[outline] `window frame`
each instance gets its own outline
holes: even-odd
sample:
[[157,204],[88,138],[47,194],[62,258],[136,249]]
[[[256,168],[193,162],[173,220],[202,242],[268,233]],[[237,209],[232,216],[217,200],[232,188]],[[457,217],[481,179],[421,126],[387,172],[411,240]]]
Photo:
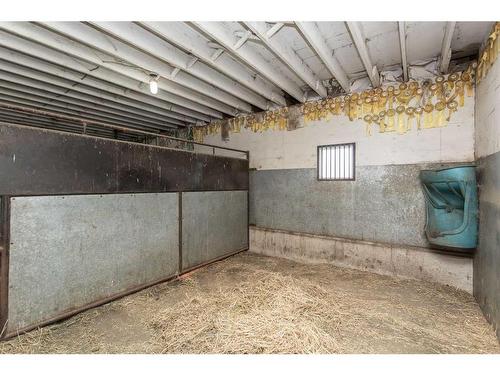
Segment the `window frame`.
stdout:
[[[317,145],[317,161],[316,165],[317,173],[317,181],[356,181],[356,142],[349,142],[347,143],[333,144]],[[333,148],[341,146],[348,146],[346,145],[352,146],[353,150],[352,171],[352,178],[320,178],[320,171],[319,167],[320,161],[320,148],[334,147]]]

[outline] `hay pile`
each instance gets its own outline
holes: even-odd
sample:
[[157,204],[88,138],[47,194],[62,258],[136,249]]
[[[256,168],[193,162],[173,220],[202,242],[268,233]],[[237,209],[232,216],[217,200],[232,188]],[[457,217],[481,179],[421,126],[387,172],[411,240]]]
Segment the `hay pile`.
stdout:
[[181,280],[165,283],[81,314],[59,324],[37,330],[0,344],[0,353],[500,353],[500,348],[491,327],[486,322],[472,296],[452,288],[429,283],[399,279],[325,265],[305,265],[281,259],[248,254],[241,254],[184,276]]
[[[230,287],[224,287],[206,292],[196,284],[196,278],[192,279],[189,291],[183,301],[163,309],[153,316],[150,325],[155,333],[155,341],[161,343],[162,353],[365,353],[398,352],[485,352],[498,351],[498,347],[490,329],[480,314],[473,300],[464,304],[463,297],[468,295],[452,288],[424,285],[419,296],[425,300],[438,299],[442,307],[436,309],[433,305],[400,303],[400,295],[380,294],[381,289],[419,284],[414,281],[402,280],[351,270],[343,270],[328,266],[299,266],[299,270],[309,267],[321,269],[316,278],[309,273],[292,275],[263,269],[261,265],[247,262],[242,257],[231,262],[243,280]],[[360,276],[362,292],[343,289],[334,283],[339,275],[349,278]],[[218,264],[213,271],[217,277],[223,275],[228,268]]]
[[340,352],[334,328],[349,321],[348,313],[340,311],[327,291],[314,283],[301,281],[289,276],[283,276],[268,272],[259,271],[254,274],[255,280],[240,283],[229,290],[220,290],[212,294],[198,293],[193,286],[193,293],[184,301],[161,311],[154,318],[152,325],[163,345],[162,352],[221,353],[297,353]]

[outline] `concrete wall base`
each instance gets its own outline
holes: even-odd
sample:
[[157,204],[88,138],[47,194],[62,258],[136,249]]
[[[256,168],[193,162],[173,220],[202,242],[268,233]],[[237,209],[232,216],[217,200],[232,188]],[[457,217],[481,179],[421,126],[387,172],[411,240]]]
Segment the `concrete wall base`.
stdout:
[[326,236],[277,230],[250,226],[250,251],[265,255],[285,258],[305,263],[328,263],[336,266],[356,269],[373,272],[379,274],[429,281],[452,286],[472,294],[473,268],[473,260],[469,258],[432,252],[428,249],[355,240]]

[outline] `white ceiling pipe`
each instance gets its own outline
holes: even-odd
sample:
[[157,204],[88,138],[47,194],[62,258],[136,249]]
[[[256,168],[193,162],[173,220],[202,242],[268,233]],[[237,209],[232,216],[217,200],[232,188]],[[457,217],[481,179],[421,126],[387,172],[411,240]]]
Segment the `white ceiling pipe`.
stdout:
[[51,85],[44,85],[34,80],[26,78],[13,76],[0,70],[0,86],[26,93],[32,93],[39,96],[86,108],[98,110],[98,111],[121,117],[128,120],[134,121],[138,123],[153,127],[157,124],[167,124],[185,127],[187,124],[177,120],[170,119],[164,120],[157,120],[118,109],[118,110],[98,102],[87,100],[87,98],[77,98],[67,95],[66,89]]
[[242,44],[239,48],[235,48],[239,39],[229,29],[219,22],[192,22],[193,25],[219,44],[223,46],[229,52],[247,65],[252,69],[257,72],[296,99],[300,102],[305,102],[305,95],[301,88],[294,82],[279,71],[274,68],[271,63],[267,61],[258,53],[252,48],[246,44]]
[[[204,95],[208,95],[217,100],[240,111],[247,112],[251,112],[251,106],[244,101],[216,87],[182,71],[182,69],[188,70],[189,61],[183,61],[184,67],[178,66],[181,70],[174,78],[171,75],[175,67],[168,64],[121,41],[109,36],[102,32],[105,25],[109,33],[113,28],[118,28],[121,33],[125,34],[127,29],[124,27],[113,26],[115,23],[106,23],[94,24],[94,26],[99,26],[101,31],[80,22],[45,22],[40,24],[49,29],[62,34],[69,38],[78,42],[83,43],[92,48],[114,57],[112,63],[132,66],[136,69],[141,69],[149,74],[151,72],[159,75],[165,80],[171,81],[186,88]],[[133,39],[137,29],[126,34],[127,39]],[[109,63],[98,58],[98,63],[109,68]],[[72,48],[68,53],[79,53],[78,48],[75,52]],[[136,38],[146,43],[148,42],[142,38]],[[147,33],[147,30],[142,29],[136,25],[140,29]],[[155,44],[156,48],[161,48],[160,46]],[[120,36],[122,40],[125,38]]]
[[350,87],[349,80],[347,75],[335,56],[333,50],[329,48],[316,23],[317,22],[296,22],[295,24],[301,33],[312,48],[315,53],[319,56],[321,60],[346,93],[350,93]]
[[[26,85],[75,99],[114,109],[139,120],[144,119],[151,121],[165,121],[179,125],[183,125],[186,121],[184,120],[161,116],[155,114],[150,112],[139,110],[134,107],[118,104],[113,101],[75,90],[74,88],[82,85],[73,86],[74,84],[70,81],[55,77],[51,77],[43,73],[27,69],[16,69],[16,65],[0,60],[0,77],[8,81]],[[190,123],[196,123],[196,119],[191,119]]]
[[365,41],[365,38],[361,30],[359,22],[346,22],[347,28],[364,66],[368,76],[374,88],[380,86],[380,76],[377,67],[373,65],[369,53],[368,48]]
[[160,123],[154,124],[132,120],[122,116],[117,116],[98,110],[66,103],[58,99],[48,98],[39,95],[32,92],[22,92],[20,88],[13,89],[6,86],[8,85],[0,81],[0,95],[9,96],[11,101],[30,106],[36,105],[43,108],[50,109],[54,109],[58,111],[106,122],[112,122],[127,127],[138,128],[145,127],[151,129],[156,129],[179,128],[175,125],[166,123]]
[[[144,51],[159,59],[192,75],[244,101],[252,104],[261,109],[267,109],[268,103],[266,99],[238,83],[238,82],[221,73],[203,62],[189,55],[136,24],[129,22],[92,22],[93,25],[113,36],[127,42],[135,47]],[[252,109],[241,106],[238,109],[245,111]],[[168,28],[170,24],[162,23]],[[179,79],[178,74],[175,78]]]
[[[209,97],[198,93],[170,81],[160,80],[161,91],[156,95],[152,95],[149,91],[144,89],[143,84],[148,85],[150,79],[149,72],[145,72],[127,64],[124,65],[112,57],[81,44],[74,42],[35,25],[24,23],[9,23],[1,22],[0,28],[8,31],[0,31],[0,44],[11,49],[25,53],[32,56],[76,70],[103,80],[141,92],[149,96],[210,115],[211,117],[222,118],[221,112],[229,114],[234,114],[236,110],[231,107]],[[164,108],[169,108],[168,103],[164,103]],[[133,85],[125,84],[133,81]]]
[[399,21],[398,24],[399,37],[400,45],[401,57],[403,73],[404,81],[408,81],[409,78],[408,73],[407,50],[406,52],[406,23],[403,21]]
[[269,50],[270,50],[300,78],[310,86],[312,90],[322,97],[327,97],[327,91],[321,82],[312,71],[296,53],[293,49],[286,44],[281,43],[277,40],[267,36],[268,29],[266,22],[245,22],[248,28],[262,40]]
[[451,45],[455,28],[456,22],[446,22],[443,39],[441,51],[439,67],[439,71],[445,75],[448,71],[449,66],[451,59],[451,53],[452,55]]
[[[131,89],[108,83],[108,82],[90,76],[85,73],[71,70],[28,55],[0,47],[0,59],[3,59],[2,68],[14,73],[52,83],[54,79],[61,83],[61,79],[67,80],[71,89],[123,104],[128,107],[137,108],[152,113],[183,121],[190,122],[194,119],[205,121],[210,121],[210,117],[201,113],[190,110],[186,108],[177,106],[151,96],[145,95]],[[123,76],[118,76],[121,80],[121,82],[135,88],[142,85],[142,83],[134,81]],[[113,79],[116,73],[111,72],[107,79]],[[101,69],[97,70],[102,73]]]
[[163,38],[187,51],[214,68],[219,70],[239,83],[279,105],[286,105],[284,97],[273,89],[273,87],[226,54],[223,54],[223,48],[215,49],[209,46],[204,38],[188,26],[180,22],[143,22],[142,25]]

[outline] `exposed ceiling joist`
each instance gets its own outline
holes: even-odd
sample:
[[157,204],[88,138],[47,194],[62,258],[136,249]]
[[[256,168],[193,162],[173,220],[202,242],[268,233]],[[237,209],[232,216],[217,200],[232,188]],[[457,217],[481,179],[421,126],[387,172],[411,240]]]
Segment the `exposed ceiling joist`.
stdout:
[[[14,112],[8,112],[4,110],[0,112],[0,122],[11,124],[26,125],[67,132],[69,131],[80,134],[84,133],[82,125],[66,121],[57,120],[47,117],[28,115],[30,114],[21,114]],[[126,135],[126,133],[121,133],[119,137],[113,133],[113,130],[109,129],[99,129],[87,125],[85,134],[102,137],[121,139],[131,139],[136,137]]]
[[[12,113],[8,113],[5,111],[0,112],[0,122],[10,123],[22,125],[27,125],[63,131],[82,132],[82,126],[80,125],[64,122],[55,121],[51,119],[46,119],[38,117],[30,116],[24,114]],[[111,137],[111,131],[103,132]]]
[[185,24],[178,22],[167,23],[161,22],[144,22],[143,25],[166,40],[174,44],[187,51],[212,67],[219,70],[237,82],[279,105],[286,105],[285,98],[274,90],[272,86],[268,84],[262,79],[251,72],[228,55],[223,55],[223,48],[213,49],[201,35],[190,28]]
[[236,50],[243,46],[247,41],[253,37],[253,33],[252,32],[247,30],[237,40],[233,47],[234,49],[235,50]]
[[439,71],[445,75],[448,71],[452,52],[451,48],[451,44],[455,28],[456,22],[446,22],[446,23],[442,45],[440,59]]
[[369,53],[368,48],[366,44],[365,38],[361,29],[359,22],[346,22],[347,27],[360,57],[373,87],[377,87],[380,86],[380,76],[377,67],[373,65]]
[[163,122],[157,122],[141,121],[137,119],[115,111],[104,108],[96,108],[93,106],[88,106],[81,102],[76,102],[70,98],[61,99],[55,94],[1,80],[0,81],[0,90],[2,94],[19,99],[28,100],[44,108],[53,108],[70,114],[74,113],[82,117],[93,118],[97,118],[103,121],[113,122],[117,124],[124,124],[142,129],[167,129],[178,128],[180,125]]
[[136,113],[143,113],[152,118],[160,119],[166,119],[170,118],[194,124],[198,121],[210,121],[210,117],[194,111],[190,111],[183,107],[177,107],[175,112],[165,110],[165,102],[116,85],[111,85],[104,81],[99,80],[87,75],[46,62],[42,60],[0,47],[0,66],[1,70],[49,84],[62,87],[74,93],[80,93],[113,103]]
[[[87,48],[83,48],[82,51],[87,59],[79,59],[66,53],[63,45],[57,50],[33,41],[28,40],[4,31],[0,31],[0,45],[47,62],[71,69],[83,74],[87,77],[91,77],[123,87],[149,96],[151,101],[158,102],[161,107],[167,110],[185,114],[197,118],[196,113],[203,114],[217,118],[223,118],[218,110],[229,114],[234,113],[234,109],[221,103],[195,93],[168,81],[160,80],[159,84],[163,90],[156,95],[152,95],[147,87],[150,77],[142,71],[118,64],[108,64],[109,68],[100,66],[97,61],[96,53]],[[40,29],[42,40],[47,31]],[[73,49],[81,48],[75,44],[70,44]],[[6,23],[1,23],[0,28],[5,28]]]
[[[231,109],[226,108],[223,112],[233,115],[239,111],[251,111],[250,105],[243,101],[209,84],[181,71],[174,77],[170,76],[175,68],[118,40],[114,39],[92,27],[79,22],[46,22],[41,24],[47,28],[65,36],[67,38],[56,38],[52,35],[44,33],[43,37],[50,43],[52,48],[65,48],[67,52],[79,58],[86,59],[120,73],[126,73],[130,75],[141,75],[143,82],[148,83],[150,79],[150,73],[160,74],[161,78],[158,83],[159,88],[192,100],[192,92],[199,98],[211,91],[211,98]],[[86,50],[82,49],[81,45],[73,45],[71,39],[90,47]],[[169,80],[176,85],[165,85]],[[104,54],[99,56],[99,51]],[[220,105],[217,110],[221,110]]]
[[22,106],[17,103],[12,103],[7,100],[0,100],[0,115],[5,114],[14,115],[22,115],[26,118],[34,118],[48,120],[55,120],[80,126],[79,134],[89,134],[90,129],[101,131],[110,131],[114,138],[135,138],[140,137],[144,139],[147,137],[161,137],[172,138],[157,130],[153,131],[145,130],[139,128],[135,129],[125,126],[77,116],[60,113],[56,111],[48,111],[43,108],[34,108],[30,106]]
[[[109,34],[130,44],[136,48],[142,50],[154,57],[182,70],[175,77],[179,82],[188,80],[182,77],[186,72],[193,76],[218,88],[240,99],[241,103],[235,101],[231,102],[225,100],[226,104],[232,105],[240,111],[251,112],[251,107],[246,103],[250,103],[259,108],[265,110],[269,107],[266,99],[247,88],[203,62],[204,59],[196,55],[191,56],[182,51],[171,44],[166,42],[152,33],[134,23],[128,22],[92,22],[93,25]],[[190,88],[203,92],[208,92],[199,84],[190,86]],[[173,25],[169,24],[168,29]],[[143,61],[142,65],[146,66]],[[189,82],[193,82],[192,78]]]
[[154,127],[137,125],[139,124],[123,119],[118,119],[115,117],[85,108],[81,109],[64,103],[54,102],[32,94],[27,94],[4,88],[1,89],[0,96],[0,100],[10,102],[14,104],[19,104],[43,110],[49,110],[61,114],[73,116],[78,116],[84,119],[105,122],[117,126],[125,126],[132,129],[144,129],[146,128],[151,130],[160,128],[164,129],[173,128],[178,128],[175,126],[156,126]]
[[245,25],[262,40],[265,45],[284,63],[314,91],[322,97],[327,97],[327,91],[321,82],[312,71],[296,53],[291,47],[285,44],[281,43],[275,39],[268,37],[267,33],[269,29],[266,22],[245,22]]
[[157,121],[162,121],[175,120],[181,123],[197,123],[196,119],[171,112],[151,111],[154,107],[143,105],[132,100],[123,100],[115,95],[95,90],[90,87],[61,78],[53,76],[0,59],[0,71],[4,74],[10,74],[12,80],[18,79],[27,80],[31,80],[31,84],[39,88],[51,89],[64,92],[64,95],[79,99],[86,100],[120,110],[126,113],[132,113],[150,119]]
[[214,62],[219,59],[220,55],[221,57],[224,52],[224,49],[220,48],[215,50],[210,57],[210,61]]
[[196,27],[212,39],[224,47],[228,51],[251,68],[276,85],[300,102],[305,102],[305,95],[301,88],[294,82],[276,69],[259,54],[255,52],[255,50],[244,44],[236,48],[239,38],[236,36],[227,28],[219,22],[192,22]]
[[315,53],[317,53],[321,60],[346,93],[350,93],[350,86],[348,77],[344,70],[334,55],[334,51],[329,48],[315,22],[296,22],[295,24],[303,36],[312,48]]
[[272,38],[280,29],[286,25],[282,22],[276,22],[271,28],[267,30],[266,35],[268,38]]
[[[176,127],[209,122],[215,119],[293,104],[292,97],[301,102],[318,97],[305,95],[313,92],[325,97],[327,88],[322,84],[335,78],[344,91],[350,92],[350,79],[363,79],[356,87],[365,87],[368,78],[373,88],[381,84],[379,71],[402,65],[404,79],[408,81],[410,63],[438,58],[438,70],[443,74],[448,73],[452,54],[456,58],[474,55],[493,22],[293,22],[276,20],[272,22],[72,22],[0,22],[0,94],[6,101],[98,118],[130,128],[160,131],[168,126]],[[28,110],[23,113],[3,115],[18,122],[23,115],[33,123],[63,127],[62,121],[58,124],[32,116]],[[158,79],[159,92],[150,86],[151,79]]]
[[32,93],[49,98],[67,103],[95,109],[134,120],[139,124],[144,124],[149,126],[167,124],[183,127],[187,124],[179,120],[154,117],[150,117],[143,112],[136,112],[125,106],[116,106],[112,102],[108,102],[94,98],[94,97],[69,90],[63,87],[45,83],[34,79],[21,76],[7,72],[2,70],[2,63],[0,60],[0,86],[14,89],[18,89],[26,93]]
[[401,57],[403,73],[404,80],[405,82],[409,80],[408,71],[408,64],[407,60],[406,43],[406,23],[403,21],[398,22],[399,39],[400,43]]

